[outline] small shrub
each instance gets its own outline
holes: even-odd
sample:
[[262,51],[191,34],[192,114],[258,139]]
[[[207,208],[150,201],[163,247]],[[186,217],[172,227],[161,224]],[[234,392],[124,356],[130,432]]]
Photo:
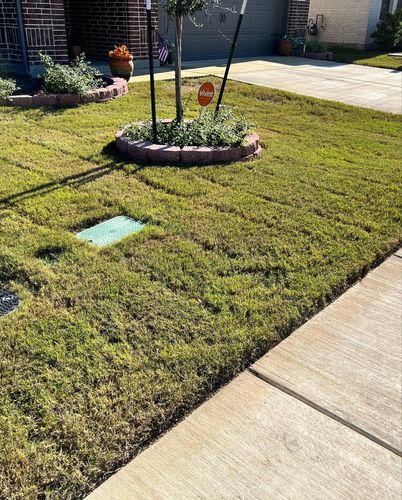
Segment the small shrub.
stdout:
[[389,13],[386,14],[383,20],[379,21],[377,25],[377,29],[373,32],[371,36],[376,42],[380,48],[386,51],[390,51],[396,47],[398,43],[402,40],[402,9],[393,14]]
[[15,80],[6,78],[0,78],[0,98],[6,98],[12,95],[18,88]]
[[50,56],[40,52],[40,60],[44,67],[43,84],[43,90],[48,93],[56,93],[76,94],[82,96],[95,89],[103,86],[103,80],[97,76],[96,71],[85,58],[85,53],[78,56],[73,62],[68,65],[64,65],[55,63]]
[[[181,147],[188,146],[210,146],[214,147],[225,146],[236,147],[241,145],[251,130],[252,126],[244,117],[236,116],[233,110],[227,107],[222,106],[218,114],[210,110],[205,110],[201,111],[199,117],[193,121],[189,122],[179,122],[175,120],[168,124],[161,122],[157,122],[157,133],[158,143]],[[126,126],[124,134],[134,140],[143,140],[152,142],[153,138],[152,129],[152,123],[148,121],[143,124],[134,123]]]
[[326,44],[323,42],[319,40],[315,39],[311,39],[306,41],[305,47],[305,51],[311,53],[322,53],[327,52],[328,49]]

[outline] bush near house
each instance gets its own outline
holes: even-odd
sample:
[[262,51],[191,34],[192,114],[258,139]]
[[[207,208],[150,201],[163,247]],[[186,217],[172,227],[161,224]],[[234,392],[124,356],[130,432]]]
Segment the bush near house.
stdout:
[[6,98],[12,95],[18,88],[16,81],[12,79],[8,78],[0,78],[0,98]]
[[44,53],[40,53],[40,60],[44,67],[43,84],[43,90],[47,93],[56,94],[60,93],[65,94],[74,94],[84,96],[89,92],[103,86],[103,80],[97,76],[97,72],[85,58],[85,53],[78,56],[71,64],[67,65],[58,64],[53,61],[51,57]]
[[327,52],[328,49],[326,44],[320,40],[314,39],[309,39],[306,41],[305,48],[305,52],[310,53],[323,53]]
[[402,40],[402,9],[393,14],[389,13],[386,14],[383,20],[380,21],[377,25],[377,29],[373,32],[371,36],[376,42],[380,48],[386,51],[390,51],[396,47],[398,43]]

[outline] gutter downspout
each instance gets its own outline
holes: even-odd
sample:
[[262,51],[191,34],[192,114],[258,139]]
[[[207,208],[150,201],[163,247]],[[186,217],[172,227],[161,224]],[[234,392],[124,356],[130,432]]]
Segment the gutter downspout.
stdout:
[[390,5],[389,12],[393,14],[394,14],[397,9],[398,4],[398,0],[391,0]]
[[[291,0],[285,0],[282,4],[282,27],[281,25],[282,31],[281,36],[287,35],[288,33],[289,20],[290,10],[290,6]],[[286,16],[285,14],[286,11]]]
[[22,12],[21,0],[15,0],[17,14],[17,18],[19,33],[20,42],[24,71],[26,75],[30,75],[30,71],[28,54],[26,41],[25,34],[24,24]]

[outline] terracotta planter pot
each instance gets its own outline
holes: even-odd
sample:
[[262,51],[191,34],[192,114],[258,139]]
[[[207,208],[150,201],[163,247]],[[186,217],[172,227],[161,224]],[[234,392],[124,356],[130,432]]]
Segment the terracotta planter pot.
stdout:
[[121,59],[117,57],[111,58],[109,60],[109,64],[112,76],[116,77],[125,78],[128,82],[132,75],[134,70],[134,65],[133,58],[132,55],[130,59]]
[[291,40],[280,40],[278,46],[278,54],[282,56],[289,56],[292,54],[293,48],[293,44]]

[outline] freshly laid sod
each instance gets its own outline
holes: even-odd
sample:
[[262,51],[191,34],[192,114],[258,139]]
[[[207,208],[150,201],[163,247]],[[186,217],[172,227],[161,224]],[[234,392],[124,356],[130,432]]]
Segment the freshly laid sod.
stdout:
[[330,49],[334,55],[334,61],[343,62],[389,69],[402,70],[402,57],[389,56],[388,54],[380,51],[367,51],[338,47],[331,47]]
[[[0,108],[0,284],[19,294],[23,302],[17,311],[0,319],[0,496],[7,498],[80,498],[169,426],[357,280],[401,243],[400,208],[400,124],[397,116],[230,82],[225,100],[255,121],[265,149],[261,160],[230,165],[187,168],[167,167],[139,167],[117,158],[112,142],[116,125],[149,116],[148,84],[131,86],[130,96],[104,104],[61,110]],[[80,230],[121,214],[146,223],[145,229],[112,246],[101,249],[75,237]],[[174,116],[174,83],[164,82],[157,85],[158,112],[161,117]],[[188,80],[185,89],[189,117],[196,114],[195,96],[199,81]]]

